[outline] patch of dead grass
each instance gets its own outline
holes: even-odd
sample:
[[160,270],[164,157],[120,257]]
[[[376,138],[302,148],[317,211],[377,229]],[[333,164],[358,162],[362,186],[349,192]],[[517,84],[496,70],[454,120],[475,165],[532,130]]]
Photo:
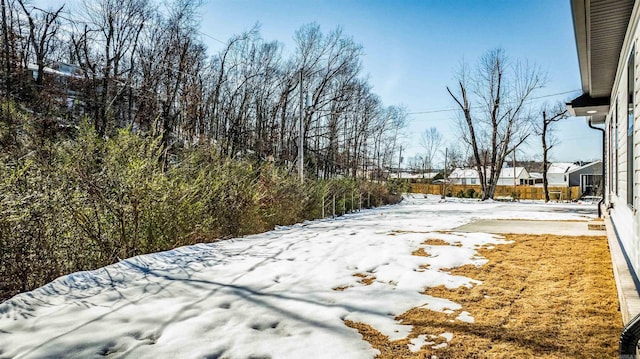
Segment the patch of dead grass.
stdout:
[[358,273],[356,273],[352,276],[361,278],[359,281],[359,283],[366,285],[371,285],[376,279],[376,277],[370,274]]
[[[452,274],[465,276],[482,281],[481,285],[450,290],[443,286],[426,289],[424,294],[450,299],[462,305],[462,309],[450,314],[435,312],[422,308],[414,308],[397,317],[400,322],[414,327],[410,339],[422,334],[437,336],[445,332],[454,333],[453,338],[445,348],[436,349],[426,345],[418,353],[412,353],[407,346],[409,338],[396,341],[391,341],[371,327],[363,324],[350,322],[345,324],[358,330],[381,353],[377,358],[430,358],[433,354],[440,358],[515,358],[521,357],[552,358],[614,358],[617,353],[617,340],[622,326],[606,237],[569,237],[545,235],[505,235],[513,243],[479,249],[480,254],[490,260],[483,266],[468,265],[449,270]],[[473,324],[454,319],[462,311],[468,311],[475,320]]]
[[423,264],[418,267],[418,271],[423,272],[430,269],[431,265],[429,264]]
[[430,238],[426,240],[423,243],[427,245],[443,246],[447,246],[451,245],[450,243],[441,239],[435,238]]
[[431,254],[425,251],[424,248],[418,248],[418,249],[413,251],[412,254],[412,255],[416,256],[420,256],[429,257],[431,256]]

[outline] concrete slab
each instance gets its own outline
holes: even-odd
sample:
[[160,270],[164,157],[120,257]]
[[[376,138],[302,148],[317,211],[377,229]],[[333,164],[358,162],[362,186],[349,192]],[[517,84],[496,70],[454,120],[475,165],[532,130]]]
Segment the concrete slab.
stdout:
[[606,230],[592,230],[588,229],[588,221],[556,221],[534,220],[495,220],[478,220],[468,224],[458,227],[453,231],[470,232],[478,232],[500,234],[505,234],[509,233],[518,234],[548,234],[570,236],[607,236]]

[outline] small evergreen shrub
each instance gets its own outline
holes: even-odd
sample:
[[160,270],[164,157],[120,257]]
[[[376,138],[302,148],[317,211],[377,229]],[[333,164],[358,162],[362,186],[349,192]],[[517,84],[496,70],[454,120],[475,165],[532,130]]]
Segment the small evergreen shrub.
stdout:
[[465,192],[465,198],[474,198],[475,196],[475,192],[476,192],[474,188],[467,188]]

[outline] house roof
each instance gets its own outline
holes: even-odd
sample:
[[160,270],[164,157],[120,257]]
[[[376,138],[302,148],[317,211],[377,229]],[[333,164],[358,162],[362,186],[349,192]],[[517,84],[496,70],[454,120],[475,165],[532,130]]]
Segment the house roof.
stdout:
[[578,166],[569,170],[569,173],[572,173],[587,168],[596,166],[603,162],[600,160],[596,160],[598,161],[594,161],[581,166]]
[[[463,169],[457,168],[451,172],[448,177],[451,178],[479,178],[478,173],[476,169]],[[514,178],[514,173],[513,168],[503,168],[500,173],[500,178]],[[524,167],[516,167],[515,169],[516,177],[520,177],[524,171],[527,175],[528,173]],[[487,169],[487,176],[491,173],[487,167]]]
[[581,166],[579,166],[573,163],[567,162],[561,162],[559,163],[552,163],[547,170],[548,175],[549,174],[564,174],[569,172]]
[[451,178],[479,178],[477,170],[473,169],[466,169],[456,168],[446,177]]
[[[57,68],[45,66],[43,69],[43,72],[59,76],[66,77],[83,78],[80,75],[80,68],[76,66],[62,63],[56,63],[55,66]],[[31,63],[27,65],[28,69],[32,71],[38,71],[38,65]]]
[[[508,168],[503,168],[500,173],[500,178],[513,178],[514,176],[514,170],[513,166]],[[515,177],[520,177],[526,170],[524,167],[515,167]]]
[[[439,173],[437,172],[432,172],[418,173],[404,172],[400,172],[400,178],[403,179],[420,179],[424,178],[426,179],[430,179],[434,177]],[[388,176],[391,178],[398,178],[398,174],[397,172],[393,172]]]
[[571,0],[571,7],[583,94],[566,105],[572,116],[589,116],[596,121],[602,121],[608,112],[611,93],[613,87],[622,49],[634,6],[634,0]]

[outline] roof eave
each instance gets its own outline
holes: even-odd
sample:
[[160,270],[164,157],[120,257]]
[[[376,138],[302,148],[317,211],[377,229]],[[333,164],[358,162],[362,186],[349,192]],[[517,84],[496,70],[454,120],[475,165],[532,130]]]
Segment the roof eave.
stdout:
[[587,13],[586,5],[584,0],[571,0],[571,7],[577,53],[581,80],[582,90],[585,93],[590,93],[589,78],[590,80],[589,67],[589,56],[587,38],[587,23],[586,19]]
[[637,6],[634,0],[571,0],[571,9],[580,74],[582,91],[587,95],[595,98],[604,97],[610,97],[615,84],[617,70],[627,53],[624,45],[629,43],[627,39],[633,26],[629,23]]
[[570,115],[576,117],[587,117],[591,118],[593,124],[599,124],[604,123],[605,120],[610,108],[610,97],[605,97],[593,98],[585,93],[565,105]]

